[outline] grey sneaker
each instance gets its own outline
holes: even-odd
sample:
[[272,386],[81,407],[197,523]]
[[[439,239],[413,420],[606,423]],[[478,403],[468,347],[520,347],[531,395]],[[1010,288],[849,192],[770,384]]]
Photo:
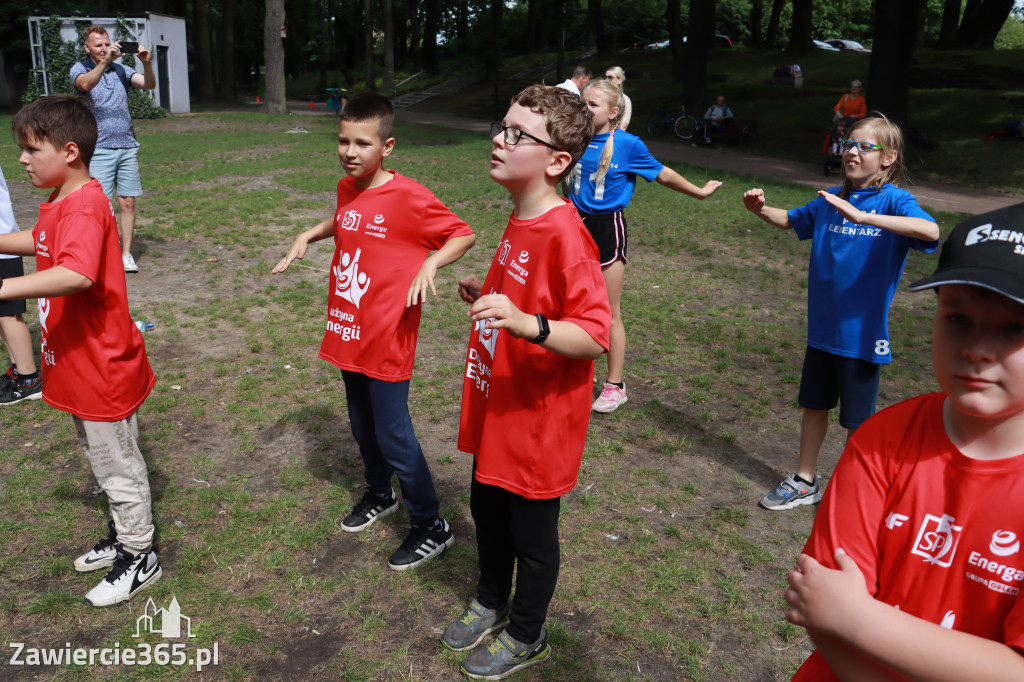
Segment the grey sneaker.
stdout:
[[441,639],[442,643],[448,648],[454,651],[462,651],[474,648],[478,644],[489,634],[503,628],[508,625],[508,616],[510,609],[510,603],[497,610],[486,608],[474,598],[468,608],[460,617],[447,628]]
[[814,475],[814,485],[810,486],[796,479],[796,475],[792,474],[782,481],[776,490],[762,498],[759,504],[766,509],[776,511],[790,509],[800,505],[816,504],[823,498],[823,481],[821,475]]
[[489,646],[480,649],[463,661],[461,671],[467,676],[474,679],[496,680],[501,679],[528,667],[541,663],[549,657],[551,652],[546,636],[546,632],[542,630],[540,638],[537,642],[529,645],[515,641],[505,630]]

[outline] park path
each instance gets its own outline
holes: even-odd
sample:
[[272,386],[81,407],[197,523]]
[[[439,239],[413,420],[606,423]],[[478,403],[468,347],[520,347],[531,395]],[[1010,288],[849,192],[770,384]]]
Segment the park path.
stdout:
[[[835,184],[835,175],[829,180],[823,176],[821,162],[807,163],[758,156],[722,147],[696,148],[686,144],[644,139],[645,143],[654,156],[660,160],[686,164],[707,169],[712,177],[714,170],[723,170],[800,184],[822,189]],[[929,209],[974,215],[1024,202],[1024,196],[1003,192],[995,192],[935,182],[913,182],[908,187],[922,205]],[[476,131],[486,134],[489,129],[490,121],[466,118],[440,112],[420,112],[412,110],[398,110],[395,115],[399,120]]]

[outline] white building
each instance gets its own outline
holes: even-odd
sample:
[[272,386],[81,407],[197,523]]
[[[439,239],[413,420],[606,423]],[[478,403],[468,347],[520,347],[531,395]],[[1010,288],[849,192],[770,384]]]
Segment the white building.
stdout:
[[[98,24],[105,27],[112,40],[135,40],[144,45],[153,53],[152,61],[157,81],[156,90],[147,91],[157,104],[172,113],[188,113],[190,108],[186,32],[186,22],[182,18],[152,13],[125,17],[124,22],[128,26],[129,36],[120,36],[116,29],[116,18],[106,17],[61,17],[61,36],[66,40],[78,44],[82,43],[77,26],[81,24]],[[32,16],[28,20],[33,68],[45,68],[45,57],[42,42],[42,25],[50,17]],[[50,94],[49,83],[44,81],[44,93]],[[141,72],[142,66],[136,61],[136,70]]]

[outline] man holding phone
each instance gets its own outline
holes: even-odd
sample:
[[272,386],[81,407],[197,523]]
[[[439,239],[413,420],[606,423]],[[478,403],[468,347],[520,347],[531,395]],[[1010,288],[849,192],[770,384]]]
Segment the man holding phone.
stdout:
[[[99,133],[96,149],[89,166],[90,174],[100,182],[109,199],[113,202],[115,188],[120,211],[120,227],[124,272],[138,272],[138,268],[130,251],[135,223],[135,197],[143,194],[137,156],[139,144],[135,137],[128,102],[129,88],[151,90],[156,87],[156,79],[152,64],[150,51],[142,44],[117,41],[111,44],[106,28],[95,23],[86,29],[84,47],[89,59],[74,64],[70,71],[71,81],[77,91],[91,99]],[[113,60],[128,52],[135,51],[145,70],[142,74]]]

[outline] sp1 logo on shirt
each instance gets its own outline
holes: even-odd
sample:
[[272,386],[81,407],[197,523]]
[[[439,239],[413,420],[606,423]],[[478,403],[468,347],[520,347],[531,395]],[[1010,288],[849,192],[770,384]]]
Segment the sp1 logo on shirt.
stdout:
[[346,230],[354,231],[358,230],[362,218],[361,214],[353,210],[348,210],[342,217],[341,227]]
[[501,244],[499,248],[498,257],[498,261],[500,265],[504,266],[505,264],[511,249],[511,244],[509,240],[505,239]]
[[941,518],[927,514],[922,524],[911,552],[923,557],[931,564],[948,568],[952,561],[961,535],[962,527],[953,525],[955,518],[944,513]]

